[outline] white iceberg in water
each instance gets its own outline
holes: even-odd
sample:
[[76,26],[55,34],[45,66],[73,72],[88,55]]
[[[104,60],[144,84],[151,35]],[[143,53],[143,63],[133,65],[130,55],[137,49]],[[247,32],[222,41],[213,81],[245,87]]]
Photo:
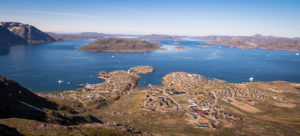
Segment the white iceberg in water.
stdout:
[[296,56],[299,56],[299,53],[296,53]]
[[250,82],[253,82],[254,80],[253,76],[252,78],[251,76],[249,79]]
[[64,82],[63,80],[58,80],[59,85],[60,84]]

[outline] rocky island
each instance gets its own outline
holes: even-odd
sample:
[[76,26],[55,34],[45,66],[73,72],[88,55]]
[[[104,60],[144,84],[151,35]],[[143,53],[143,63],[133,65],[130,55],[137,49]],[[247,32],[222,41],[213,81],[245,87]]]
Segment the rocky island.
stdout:
[[153,86],[149,84],[148,88],[139,89],[138,84],[140,77],[134,72],[119,70],[110,72],[102,71],[98,73],[98,78],[106,80],[102,83],[88,84],[76,90],[61,92],[34,93],[24,88],[17,83],[4,77],[0,77],[0,126],[1,134],[5,135],[9,134],[20,135],[66,135],[70,134],[83,135],[103,134],[110,135],[221,135],[281,135],[298,136],[300,132],[298,120],[300,119],[300,102],[298,98],[300,97],[300,84],[281,81],[265,82],[229,83],[225,81],[217,79],[208,79],[201,75],[184,72],[175,72],[168,74],[163,77],[162,86]]
[[186,50],[187,48],[188,47],[180,46],[175,46],[175,49],[180,50]]
[[145,74],[154,72],[154,68],[151,66],[135,66],[137,67],[133,67],[129,69],[137,73]]
[[159,45],[149,42],[136,39],[124,38],[102,38],[93,42],[78,49],[79,50],[83,51],[102,52],[147,52],[155,50],[161,49]]
[[208,48],[213,46],[203,45],[198,45],[198,47]]

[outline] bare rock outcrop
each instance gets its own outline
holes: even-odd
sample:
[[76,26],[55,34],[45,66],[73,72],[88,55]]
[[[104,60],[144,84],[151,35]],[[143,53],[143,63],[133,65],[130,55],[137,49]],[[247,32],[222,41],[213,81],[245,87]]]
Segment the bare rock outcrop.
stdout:
[[151,66],[135,66],[137,67],[133,67],[129,69],[137,73],[145,74],[154,72],[155,69]]

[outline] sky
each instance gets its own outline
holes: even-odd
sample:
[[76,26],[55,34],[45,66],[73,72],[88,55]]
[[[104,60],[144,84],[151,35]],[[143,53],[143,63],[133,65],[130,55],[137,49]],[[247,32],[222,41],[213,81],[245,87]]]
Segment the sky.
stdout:
[[256,34],[269,35],[288,37],[300,37],[300,0],[0,0],[0,21],[8,22],[9,21],[25,23],[35,26],[43,31],[50,32],[66,33],[89,32],[115,33],[130,34],[160,34],[183,35],[197,36],[212,35],[252,35]]

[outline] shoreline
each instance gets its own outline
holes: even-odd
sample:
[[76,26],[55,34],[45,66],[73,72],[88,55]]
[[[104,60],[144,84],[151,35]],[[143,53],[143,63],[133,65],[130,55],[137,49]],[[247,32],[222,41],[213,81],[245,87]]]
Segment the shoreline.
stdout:
[[116,52],[117,53],[118,52],[131,53],[138,52],[136,53],[141,53],[150,52],[158,50],[164,50],[164,48],[155,49],[151,50],[105,50],[101,51],[93,50],[84,50],[77,48],[79,49],[73,49],[77,51],[93,52]]
[[[254,127],[260,128],[269,118],[261,118],[262,114],[265,116],[285,113],[283,117],[287,114],[292,116],[299,111],[299,103],[297,97],[285,94],[288,93],[293,94],[298,96],[299,84],[288,82],[255,82],[231,83],[214,78],[210,79],[198,74],[183,72],[174,72],[166,74],[162,79],[162,85],[158,86],[154,85],[150,85],[146,88],[141,88],[138,86],[141,76],[134,72],[122,70],[117,70],[109,72],[103,71],[98,72],[98,78],[106,80],[103,83],[85,84],[81,89],[59,92],[33,93],[16,82],[4,77],[0,81],[0,87],[4,88],[2,95],[6,96],[3,103],[7,100],[10,107],[16,111],[18,116],[25,114],[24,123],[15,127],[23,131],[29,131],[33,128],[26,125],[32,121],[31,117],[43,113],[45,120],[38,122],[33,122],[35,130],[46,130],[53,131],[54,126],[49,124],[62,125],[69,127],[76,125],[87,125],[90,129],[99,126],[108,127],[112,130],[124,130],[121,132],[132,134],[155,133],[159,134],[168,133],[186,134],[190,131],[170,130],[160,131],[161,126],[154,130],[148,130],[144,128],[163,125],[163,127],[170,129],[179,126],[184,126],[199,132],[200,135],[203,130],[213,131],[222,134],[225,128],[232,130],[236,130],[233,125],[238,125],[241,123],[248,123]],[[14,118],[8,118],[0,122],[9,125],[19,120]],[[150,118],[161,118],[163,119],[148,123]],[[254,119],[258,121],[255,125],[248,119]],[[17,99],[22,105],[12,103]],[[294,112],[290,113],[283,112],[287,109]],[[2,112],[8,109],[2,107]],[[8,113],[11,117],[14,113]],[[274,110],[279,108],[283,111]],[[165,116],[171,123],[166,121]],[[283,124],[284,127],[290,124]],[[35,101],[30,101],[33,97]],[[112,126],[108,124],[117,124]],[[26,107],[26,111],[22,110]],[[252,113],[250,117],[248,113]],[[79,130],[84,129],[79,127]],[[231,124],[229,127],[227,123]]]
[[[248,81],[238,82],[232,82],[217,78],[209,78],[205,76],[203,76],[209,80],[211,80],[215,79],[224,81],[228,83],[236,84],[240,84],[255,83],[268,83],[281,82],[285,82],[293,84],[299,84],[300,86],[300,82],[289,81],[281,80],[274,80],[262,81],[258,80],[253,82]],[[60,90],[52,91],[43,91],[37,90],[39,91],[33,90],[31,88],[27,88],[29,89],[34,93],[38,93],[36,94],[43,93],[58,93],[72,91],[77,91],[77,90],[82,88],[85,86],[78,87],[79,84],[74,86],[77,86],[73,89],[68,90],[64,90],[58,91]],[[152,86],[157,87],[163,87],[163,77],[169,74],[179,72],[185,72],[183,71],[173,71],[175,72],[170,72],[162,77],[160,81],[160,84],[151,84]],[[142,89],[141,90],[145,89],[149,89],[148,85],[144,86],[139,85],[141,84],[140,81],[137,85],[138,89]],[[104,81],[100,82],[94,83],[89,83],[87,82],[81,84],[98,84],[106,82]],[[140,73],[137,75],[146,75],[141,73]],[[151,74],[152,72],[150,73],[145,73],[147,74]],[[190,73],[193,74],[198,74],[196,73]],[[118,71],[117,69],[116,71]],[[114,72],[113,70],[112,72]],[[141,78],[142,80],[142,77]]]

